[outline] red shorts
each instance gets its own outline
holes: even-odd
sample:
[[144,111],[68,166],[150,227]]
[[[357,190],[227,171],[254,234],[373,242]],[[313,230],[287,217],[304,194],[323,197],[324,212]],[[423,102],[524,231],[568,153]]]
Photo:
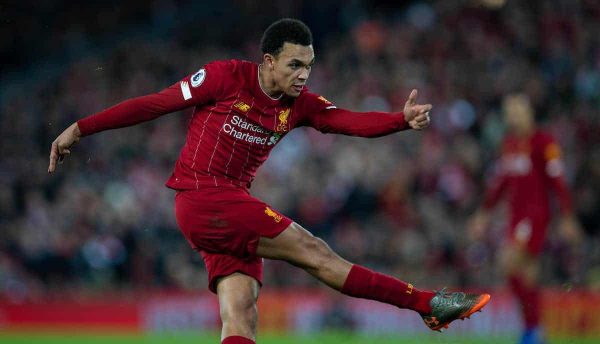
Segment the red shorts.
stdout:
[[272,238],[278,235],[292,223],[290,219],[274,210],[267,204],[251,196],[245,189],[233,186],[205,187],[199,190],[177,191],[175,198],[175,207],[176,219],[181,231],[190,244],[192,248],[200,252],[204,260],[209,276],[209,289],[216,294],[216,283],[219,277],[227,276],[235,272],[240,272],[255,278],[262,286],[262,258],[255,256],[260,236]]
[[548,221],[540,217],[531,217],[529,218],[515,218],[511,220],[511,224],[509,232],[509,239],[514,244],[525,247],[530,254],[534,256],[540,255],[544,247],[546,236],[546,230],[548,225]]

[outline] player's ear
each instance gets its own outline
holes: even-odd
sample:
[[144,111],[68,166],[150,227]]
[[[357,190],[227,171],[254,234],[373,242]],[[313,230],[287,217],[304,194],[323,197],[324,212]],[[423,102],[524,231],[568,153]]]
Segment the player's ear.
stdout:
[[274,62],[274,58],[273,55],[267,53],[263,55],[263,59],[265,66],[272,70],[274,69],[273,62]]

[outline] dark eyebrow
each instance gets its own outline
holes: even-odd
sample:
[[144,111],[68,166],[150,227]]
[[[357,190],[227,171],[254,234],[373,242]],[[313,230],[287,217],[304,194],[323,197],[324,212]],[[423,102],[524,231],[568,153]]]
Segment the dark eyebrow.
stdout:
[[294,59],[291,60],[290,63],[297,63],[301,65],[309,65],[309,66],[314,64],[315,62],[315,58],[314,58],[307,64],[304,63],[304,62],[294,58]]

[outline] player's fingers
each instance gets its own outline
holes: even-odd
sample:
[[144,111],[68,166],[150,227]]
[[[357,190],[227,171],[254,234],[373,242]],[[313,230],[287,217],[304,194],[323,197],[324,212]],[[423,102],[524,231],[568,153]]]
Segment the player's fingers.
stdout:
[[409,107],[409,108],[415,115],[416,116],[427,113],[427,112],[431,111],[432,107],[432,105],[430,104],[426,104],[422,105],[414,105]]
[[430,112],[426,112],[418,115],[414,118],[415,121],[419,123],[427,122],[430,120],[429,113]]
[[69,149],[63,149],[61,153],[58,157],[58,163],[61,164],[64,162],[65,157],[71,153]]
[[58,158],[58,150],[56,142],[54,142],[51,147],[49,161],[48,173],[53,173],[56,167],[56,163]]
[[430,112],[432,108],[432,105],[430,104],[426,104],[422,105],[418,105],[417,108],[418,106],[417,112],[422,114]]
[[420,125],[416,124],[412,127],[415,130],[420,130],[418,131],[425,129],[425,126]]
[[429,124],[429,122],[425,121],[426,122],[421,122],[415,123],[415,126],[420,129],[422,129],[426,128]]
[[416,120],[424,119],[426,117],[425,113],[417,112],[414,118]]
[[413,89],[410,94],[408,99],[407,102],[408,105],[412,105],[416,104],[416,100],[418,95],[418,91],[415,89]]

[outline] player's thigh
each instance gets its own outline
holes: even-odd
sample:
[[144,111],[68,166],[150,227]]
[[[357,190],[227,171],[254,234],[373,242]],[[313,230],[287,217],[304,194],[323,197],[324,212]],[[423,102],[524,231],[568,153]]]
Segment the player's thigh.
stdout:
[[240,273],[233,273],[227,276],[220,277],[216,283],[217,294],[218,296],[221,316],[223,321],[232,320],[240,321],[244,319],[251,322],[255,320],[256,304],[259,292],[259,284],[256,279],[247,275]]
[[257,255],[264,258],[282,260],[301,266],[313,265],[315,261],[321,259],[325,256],[331,256],[333,253],[326,243],[312,234],[297,223],[293,222],[277,236],[272,238],[264,237],[260,237],[257,249]]
[[303,269],[331,287],[338,290],[342,288],[353,265],[333,252],[330,248],[324,241],[314,236],[308,231],[295,223],[293,223],[277,236],[272,238],[260,237],[257,249],[257,256],[265,258],[283,260]]
[[256,247],[261,236],[274,237],[286,228],[292,221],[288,218],[274,210],[267,204],[251,196],[242,189],[221,187],[181,192],[177,194],[175,201],[176,218],[182,232],[194,249],[207,252],[231,255],[246,259],[255,256]]

